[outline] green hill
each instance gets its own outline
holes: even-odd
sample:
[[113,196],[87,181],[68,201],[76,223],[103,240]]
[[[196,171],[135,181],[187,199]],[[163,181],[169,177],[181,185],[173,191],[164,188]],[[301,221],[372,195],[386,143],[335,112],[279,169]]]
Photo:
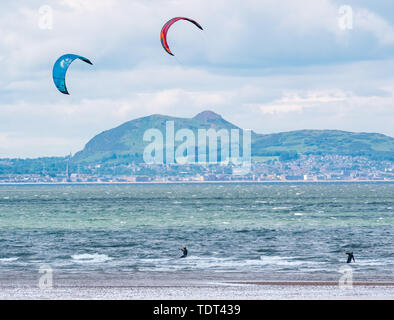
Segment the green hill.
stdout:
[[[259,134],[252,132],[252,156],[280,156],[284,159],[295,157],[299,154],[331,154],[357,156],[365,156],[373,159],[384,160],[394,160],[394,138],[376,133],[357,133],[335,130],[301,130],[271,134]],[[237,129],[237,126],[225,120],[219,115],[211,111],[205,111],[192,118],[179,118],[162,115],[153,115],[129,121],[115,128],[102,132],[89,141],[83,150],[75,154],[71,161],[75,163],[95,163],[112,162],[117,163],[133,161],[141,163],[144,148],[148,143],[143,141],[143,135],[146,130],[152,128],[159,129],[165,136],[165,129],[166,121],[174,121],[175,131],[184,128],[190,129],[197,135],[197,129]]]
[[153,115],[129,121],[113,129],[100,133],[88,142],[83,150],[75,154],[72,160],[76,162],[91,162],[110,161],[124,159],[132,159],[135,161],[142,161],[143,150],[148,143],[143,141],[144,132],[149,129],[159,129],[165,137],[166,121],[174,121],[175,132],[180,129],[186,128],[192,130],[197,137],[197,129],[207,129],[211,128],[216,130],[223,129],[237,129],[238,127],[226,121],[219,115],[210,111],[205,111],[192,118],[179,118],[161,115]]
[[382,134],[372,133],[357,133],[335,130],[302,130],[298,131],[286,132],[276,134],[262,135],[258,135],[253,144],[253,155],[269,155],[286,151],[290,152],[295,152],[299,154],[319,154],[324,155],[329,154],[359,156],[365,156],[374,159],[394,159],[394,138]]

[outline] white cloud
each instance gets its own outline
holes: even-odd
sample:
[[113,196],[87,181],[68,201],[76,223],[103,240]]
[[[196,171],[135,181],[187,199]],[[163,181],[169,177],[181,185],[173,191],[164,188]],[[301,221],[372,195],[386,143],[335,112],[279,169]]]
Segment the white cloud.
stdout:
[[390,45],[394,44],[394,27],[380,16],[366,9],[360,9],[356,11],[355,18],[355,28],[359,28],[368,32],[372,33],[379,41],[380,45]]
[[283,97],[266,104],[260,105],[245,105],[248,107],[258,107],[263,114],[274,114],[281,113],[298,112],[302,112],[306,108],[316,107],[320,107],[324,106],[329,103],[345,101],[350,95],[340,91],[330,92],[322,92],[318,91],[316,92],[305,92],[307,93],[289,92],[285,93]]
[[[84,145],[84,142],[73,139],[68,139],[63,137],[33,136],[27,136],[22,132],[0,132],[0,158],[11,157],[21,157],[21,150],[23,150],[23,157],[57,156],[63,156],[75,148],[76,144],[78,144],[80,148]],[[69,151],[65,153],[66,149]]]
[[[347,130],[370,130],[394,135],[393,127],[389,120],[394,117],[392,91],[394,76],[390,70],[394,69],[393,50],[394,38],[393,25],[386,16],[374,10],[374,5],[354,8],[355,15],[354,28],[351,32],[344,32],[338,28],[338,3],[331,0],[283,0],[279,6],[277,0],[214,1],[128,0],[49,0],[44,2],[53,8],[53,30],[41,30],[38,25],[39,9],[44,3],[37,0],[26,2],[3,2],[0,8],[0,132],[19,132],[17,137],[7,139],[15,142],[15,147],[0,145],[0,154],[24,155],[33,153],[24,146],[33,145],[38,154],[75,152],[94,135],[136,117],[157,113],[190,118],[204,109],[212,109],[237,125],[264,133],[307,128],[337,128]],[[75,62],[70,68],[66,82],[72,96],[63,96],[54,88],[51,77],[52,66],[57,57],[67,52],[80,54],[92,60],[93,66]],[[176,57],[168,56],[161,47],[159,33],[162,26],[169,18],[180,15],[194,18],[203,25],[205,31],[200,31],[191,24],[180,22],[170,31],[169,40]],[[39,137],[31,143],[30,137]],[[55,140],[44,140],[52,136]]]
[[61,0],[60,3],[79,12],[90,11],[103,10],[107,10],[114,6],[116,2],[117,1],[111,0],[99,0],[101,1],[93,0]]

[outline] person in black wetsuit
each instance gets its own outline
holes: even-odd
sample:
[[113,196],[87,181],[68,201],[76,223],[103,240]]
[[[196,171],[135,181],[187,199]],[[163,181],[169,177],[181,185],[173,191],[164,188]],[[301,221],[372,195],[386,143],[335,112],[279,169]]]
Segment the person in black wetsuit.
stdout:
[[345,252],[348,256],[347,263],[351,263],[352,259],[355,263],[355,259],[353,253],[353,252]]
[[183,253],[183,255],[179,258],[183,258],[187,257],[188,251],[185,245],[181,250]]

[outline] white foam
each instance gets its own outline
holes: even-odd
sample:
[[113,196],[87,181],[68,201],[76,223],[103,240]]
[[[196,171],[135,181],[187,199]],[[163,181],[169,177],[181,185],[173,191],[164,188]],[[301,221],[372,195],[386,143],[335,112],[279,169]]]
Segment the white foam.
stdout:
[[385,259],[380,261],[372,260],[367,260],[369,259],[362,260],[358,259],[357,261],[357,265],[364,266],[379,266],[383,265],[388,266],[386,265],[394,264],[394,261],[392,260]]
[[9,258],[0,258],[0,262],[11,262],[15,261],[19,259],[18,257],[11,257]]
[[93,254],[81,254],[73,255],[71,256],[73,260],[79,263],[101,263],[110,260],[112,260],[112,258],[104,254],[100,254],[97,253]]
[[313,261],[302,261],[298,260],[298,261],[293,258],[290,257],[286,258],[279,256],[261,256],[260,259],[262,262],[262,264],[272,265],[281,266],[292,266],[307,265],[305,264],[311,265],[311,264],[315,265],[319,264],[319,262]]
[[171,271],[188,269],[201,270],[223,271],[224,270],[244,270],[245,268],[249,270],[258,270],[268,265],[279,267],[284,267],[305,268],[310,269],[312,266],[317,267],[322,264],[321,262],[311,261],[304,261],[296,260],[296,257],[290,257],[286,258],[279,256],[261,256],[260,259],[256,259],[236,260],[232,258],[212,257],[191,256],[185,259],[142,259],[141,262],[148,264],[140,267],[139,269],[146,271]]

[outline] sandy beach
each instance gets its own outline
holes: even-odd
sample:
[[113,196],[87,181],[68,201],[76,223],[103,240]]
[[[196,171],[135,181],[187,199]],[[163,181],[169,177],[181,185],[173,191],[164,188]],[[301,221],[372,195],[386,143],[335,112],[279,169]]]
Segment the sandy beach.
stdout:
[[1,287],[0,299],[19,299],[23,300],[38,299],[108,299],[112,300],[125,299],[148,300],[183,300],[208,299],[219,300],[223,299],[236,300],[250,299],[309,300],[345,299],[364,300],[384,299],[390,300],[394,299],[394,289],[392,285],[388,286],[384,285],[357,285],[350,289],[341,289],[337,286],[323,285],[299,284],[295,285],[283,284],[250,285],[212,284],[198,286],[191,285],[183,286],[133,286],[115,287],[111,286],[95,287],[56,287],[50,290],[44,290],[32,287]]
[[231,281],[231,275],[222,275],[207,277],[198,280],[198,275],[184,275],[172,276],[156,274],[147,277],[120,275],[103,275],[92,277],[84,277],[80,275],[64,275],[53,278],[53,289],[39,289],[37,277],[30,276],[16,279],[11,277],[1,279],[0,286],[0,299],[4,300],[13,299],[33,300],[40,299],[53,299],[57,300],[72,299],[102,299],[117,300],[122,299],[145,300],[192,300],[196,299],[235,300],[249,299],[254,300],[329,300],[334,299],[371,300],[380,299],[389,300],[394,299],[394,282],[377,282],[355,281],[352,287],[340,287],[336,281]]

